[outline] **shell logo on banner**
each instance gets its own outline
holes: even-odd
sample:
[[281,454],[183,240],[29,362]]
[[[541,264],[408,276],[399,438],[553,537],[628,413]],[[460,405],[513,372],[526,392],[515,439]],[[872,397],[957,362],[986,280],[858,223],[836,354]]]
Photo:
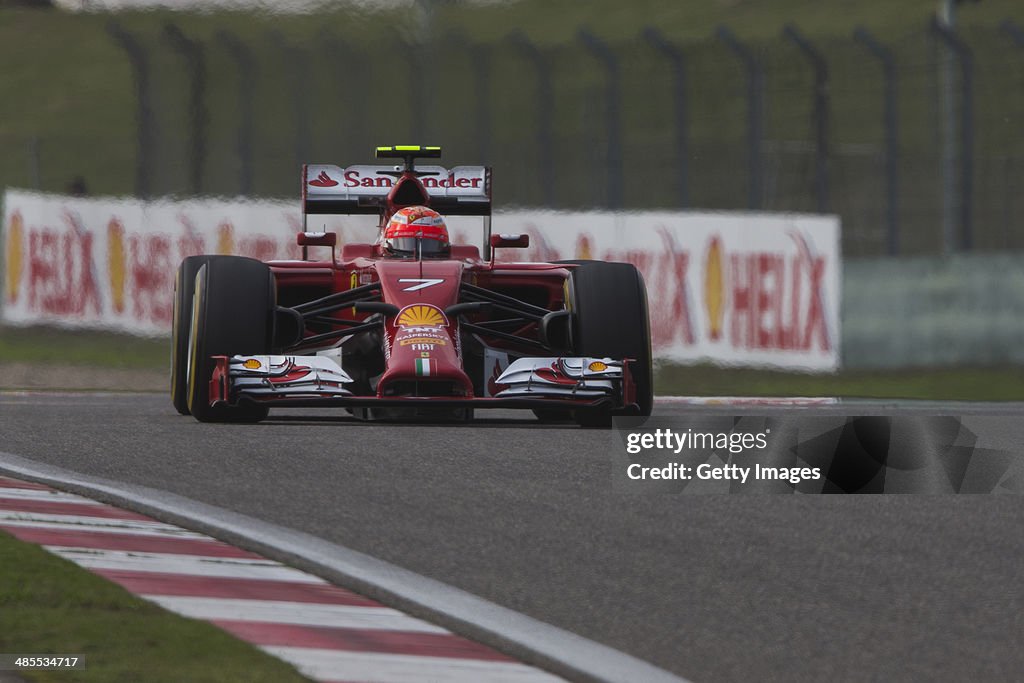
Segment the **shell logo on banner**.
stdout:
[[709,323],[709,335],[711,339],[716,341],[720,339],[722,331],[724,315],[724,278],[722,264],[722,251],[720,238],[716,235],[708,243],[705,261],[705,294],[704,301]]
[[20,212],[16,211],[11,215],[5,251],[7,263],[6,276],[6,286],[7,300],[12,303],[18,300],[23,264],[24,222]]
[[589,260],[593,259],[591,245],[589,236],[585,234],[581,234],[577,242],[576,249],[576,259]]
[[399,314],[397,320],[397,324],[402,327],[440,327],[448,324],[443,313],[437,307],[430,305],[423,304],[407,306]]
[[125,306],[126,255],[125,242],[125,232],[123,224],[116,218],[111,218],[107,226],[108,240],[108,269],[113,309],[119,314],[124,312]]
[[228,255],[235,254],[235,248],[233,231],[233,227],[230,222],[224,221],[218,227],[217,254],[224,255]]

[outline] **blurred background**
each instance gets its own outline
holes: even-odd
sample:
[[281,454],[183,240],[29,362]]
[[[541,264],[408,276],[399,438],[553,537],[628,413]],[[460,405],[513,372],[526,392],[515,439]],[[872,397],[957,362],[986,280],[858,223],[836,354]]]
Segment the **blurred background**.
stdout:
[[241,195],[293,198],[298,186],[296,169],[305,161],[363,162],[374,145],[394,140],[440,141],[447,160],[492,164],[499,172],[498,206],[743,209],[839,213],[844,227],[843,253],[849,256],[1021,248],[1024,238],[1012,225],[1024,206],[1024,30],[1018,1],[948,2],[955,16],[946,22],[936,19],[945,2],[865,0],[711,0],[683,3],[418,0],[338,3],[169,2],[181,11],[146,9],[150,1],[8,2],[0,22],[0,52],[5,69],[0,89],[0,185],[110,195]]
[[483,163],[495,166],[495,207],[582,209],[726,209],[837,214],[842,219],[844,367],[997,366],[1002,377],[1016,372],[1024,351],[1019,350],[1023,232],[1018,228],[1024,204],[1024,13],[1020,0],[705,0],[690,2],[589,0],[397,0],[287,3],[102,0],[0,1],[0,186],[73,194],[193,197],[199,195],[296,198],[302,162],[368,163],[373,145],[409,142],[444,145],[446,164]]

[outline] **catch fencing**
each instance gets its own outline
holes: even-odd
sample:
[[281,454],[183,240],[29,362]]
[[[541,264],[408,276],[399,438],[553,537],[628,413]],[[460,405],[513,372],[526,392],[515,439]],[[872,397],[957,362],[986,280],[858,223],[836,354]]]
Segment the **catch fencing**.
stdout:
[[[327,26],[315,35],[236,35],[228,24],[189,34],[170,23],[157,31],[110,24],[108,34],[131,68],[124,88],[133,91],[136,124],[109,141],[104,156],[134,160],[117,168],[117,182],[104,184],[106,195],[294,197],[301,162],[346,164],[368,162],[373,145],[400,142],[443,144],[448,163],[483,163],[495,166],[496,206],[578,210],[738,209],[838,214],[842,219],[845,256],[937,254],[1024,248],[1024,126],[1024,32],[1016,22],[954,33],[933,20],[904,35],[879,38],[866,26],[826,39],[809,38],[797,25],[789,25],[773,40],[751,43],[724,26],[705,39],[681,43],[651,26],[630,40],[610,42],[582,27],[571,43],[540,47],[518,32],[488,44],[441,33],[433,43],[358,44],[343,41]],[[26,159],[10,185],[60,191],[75,168],[91,186],[91,159],[64,158],[80,147],[73,140],[6,140],[11,155]]]

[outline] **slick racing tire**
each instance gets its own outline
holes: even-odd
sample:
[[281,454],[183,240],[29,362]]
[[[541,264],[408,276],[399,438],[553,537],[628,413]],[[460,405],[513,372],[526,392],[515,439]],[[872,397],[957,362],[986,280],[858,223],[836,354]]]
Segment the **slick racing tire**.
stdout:
[[[546,424],[551,424],[570,423],[574,421],[574,415],[572,410],[556,408],[536,408],[531,410],[539,421]],[[600,262],[589,260],[571,259],[573,260],[563,260],[551,261],[555,264],[569,264],[579,266]]]
[[[636,359],[629,365],[635,385],[637,409],[617,413],[649,416],[653,406],[653,388],[651,342],[646,289],[642,276],[633,264],[623,263],[588,262],[574,269],[571,275],[571,299],[574,313],[573,344],[575,352],[581,356]],[[611,427],[611,410],[582,411],[578,409],[575,416],[578,423],[586,427]]]
[[210,356],[254,355],[269,353],[273,337],[273,317],[276,305],[275,281],[269,267],[257,260],[241,257],[223,257],[208,261],[198,269],[195,279],[189,339],[187,396],[189,412],[200,422],[255,422],[267,417],[268,407],[244,402],[234,406],[223,404],[210,406],[209,382],[215,365]]
[[190,328],[192,313],[192,306],[196,275],[201,267],[212,260],[230,259],[230,256],[198,255],[186,257],[178,268],[175,280],[172,321],[171,374],[170,381],[172,402],[179,415],[189,415],[188,400],[188,367]]

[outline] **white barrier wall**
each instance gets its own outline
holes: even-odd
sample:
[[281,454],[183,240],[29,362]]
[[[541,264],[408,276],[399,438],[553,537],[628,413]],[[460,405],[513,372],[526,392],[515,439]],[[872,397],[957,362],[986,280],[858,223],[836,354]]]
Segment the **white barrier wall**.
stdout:
[[[494,232],[530,233],[532,246],[526,253],[507,251],[501,257],[527,260],[594,259],[632,262],[642,271],[647,282],[655,357],[684,362],[710,361],[733,365],[774,366],[822,371],[835,370],[839,363],[840,250],[838,218],[827,216],[735,213],[654,212],[630,213],[513,211],[495,215]],[[299,257],[294,235],[302,226],[297,202],[204,200],[176,202],[76,198],[8,190],[4,205],[4,321],[11,324],[53,323],[65,326],[113,329],[151,336],[169,332],[174,275],[181,258],[200,253],[235,253],[264,260]],[[309,228],[338,231],[339,243],[371,241],[376,235],[372,217],[314,217]],[[480,233],[471,219],[451,220],[453,242],[479,243]]]

